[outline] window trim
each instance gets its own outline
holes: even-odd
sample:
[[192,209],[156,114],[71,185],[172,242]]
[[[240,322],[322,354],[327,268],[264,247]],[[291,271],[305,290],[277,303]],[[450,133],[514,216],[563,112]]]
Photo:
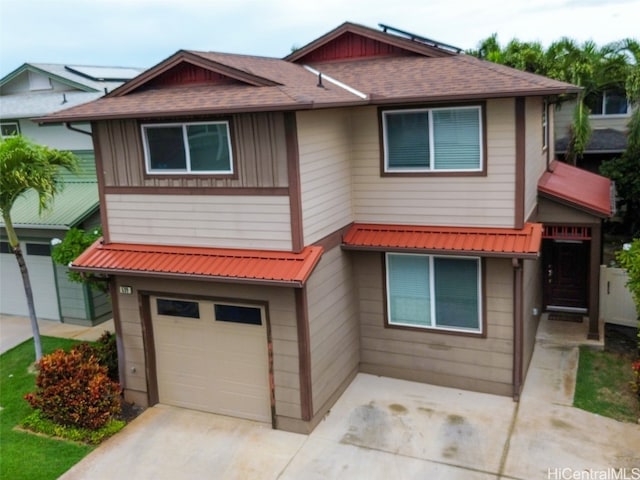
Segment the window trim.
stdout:
[[[145,165],[144,174],[145,178],[154,178],[158,176],[165,178],[182,178],[186,176],[191,177],[195,176],[213,178],[237,178],[237,169],[234,144],[232,132],[232,122],[230,118],[217,118],[217,119],[188,122],[180,121],[158,122],[145,122],[140,124],[143,152]],[[193,125],[211,125],[213,124],[225,124],[227,128],[227,139],[230,158],[230,170],[226,171],[209,170],[195,171],[190,171],[190,155],[188,147],[187,134],[187,127]],[[161,128],[163,127],[182,127],[183,145],[185,148],[185,159],[188,169],[182,170],[151,170],[148,138],[145,131],[150,128]]]
[[[9,137],[20,135],[20,125],[18,120],[2,120],[4,121],[0,121],[0,138],[11,138]],[[16,134],[14,135],[3,135],[2,132],[2,128],[6,125],[15,125]]]
[[542,114],[542,150],[543,152],[548,149],[549,139],[549,103],[547,99],[544,99],[542,106],[543,107]]
[[[383,296],[384,326],[386,328],[404,330],[427,333],[431,333],[480,338],[487,338],[486,285],[486,263],[484,257],[477,257],[465,255],[449,255],[433,253],[427,254],[409,252],[391,251],[381,253]],[[434,258],[472,259],[477,261],[478,269],[478,301],[479,329],[477,330],[431,326],[421,326],[392,323],[390,319],[389,291],[387,259],[390,254],[393,255],[408,255],[430,257],[429,264],[432,268]],[[434,269],[430,268],[429,275],[430,283],[429,287],[432,293],[435,287],[433,281]],[[432,305],[432,319],[435,319]]]
[[[389,107],[379,107],[378,112],[379,142],[380,148],[380,176],[412,177],[427,176],[445,176],[449,177],[464,176],[487,176],[487,159],[486,102],[472,102],[474,103],[436,104],[405,106]],[[387,151],[385,114],[396,112],[409,112],[439,110],[467,109],[474,108],[478,109],[479,113],[480,155],[480,168],[472,170],[437,170],[427,169],[405,170],[389,170],[387,167]],[[433,138],[433,133],[431,127],[428,135],[431,141]],[[432,125],[432,116],[429,114],[429,124]]]

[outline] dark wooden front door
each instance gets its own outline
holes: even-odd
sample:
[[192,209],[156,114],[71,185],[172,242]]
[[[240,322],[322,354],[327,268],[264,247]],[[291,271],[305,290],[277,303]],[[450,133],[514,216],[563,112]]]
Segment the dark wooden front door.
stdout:
[[547,310],[568,311],[586,311],[588,304],[588,275],[589,253],[588,242],[546,240],[543,253],[544,269],[543,273],[544,279],[544,302]]

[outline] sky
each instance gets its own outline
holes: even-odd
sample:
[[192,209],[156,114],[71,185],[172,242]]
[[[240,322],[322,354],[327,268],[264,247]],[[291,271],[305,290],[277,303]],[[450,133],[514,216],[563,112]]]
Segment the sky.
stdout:
[[323,0],[0,0],[0,79],[24,63],[58,63],[72,65],[151,67],[182,49],[283,57],[295,47],[301,47],[347,21],[375,28],[381,23],[465,49],[475,48],[480,41],[496,32],[502,45],[514,38],[524,41],[539,41],[545,46],[565,36],[580,42],[591,40],[600,45],[626,38],[640,39],[640,0]]

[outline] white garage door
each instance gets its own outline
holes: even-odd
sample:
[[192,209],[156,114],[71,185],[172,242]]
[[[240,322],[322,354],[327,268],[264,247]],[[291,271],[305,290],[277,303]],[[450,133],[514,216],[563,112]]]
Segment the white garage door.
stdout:
[[[26,264],[28,268],[34,299],[36,314],[39,319],[60,320],[53,264],[50,256],[48,244],[32,243],[28,242],[21,244]],[[14,253],[0,253],[0,312],[15,315],[29,316],[21,274]],[[7,252],[7,242],[2,242],[2,251]]]
[[151,310],[154,335],[159,402],[167,404],[271,423],[271,417],[267,338],[264,309],[258,306],[160,297],[151,297]]

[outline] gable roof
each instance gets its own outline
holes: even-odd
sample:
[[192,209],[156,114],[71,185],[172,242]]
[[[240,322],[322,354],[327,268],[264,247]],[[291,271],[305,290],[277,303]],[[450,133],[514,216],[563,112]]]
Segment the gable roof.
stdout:
[[[576,86],[458,54],[446,49],[346,22],[336,29],[283,59],[209,52],[180,51],[133,80],[116,89],[100,100],[39,119],[43,123],[51,122],[152,117],[193,116],[258,111],[297,110],[358,105],[376,105],[442,101],[456,101],[513,96],[553,95],[580,91]],[[313,59],[313,52],[332,51],[331,44],[347,35],[366,39],[398,49],[378,56],[374,47],[364,58],[356,54],[348,58],[303,65],[304,59]],[[323,52],[319,57],[325,60],[332,57]]]
[[553,161],[546,172],[541,177],[538,184],[538,192],[543,196],[566,204],[600,217],[608,217],[612,215],[612,182],[607,178],[559,161]]
[[344,249],[401,252],[439,253],[450,255],[468,255],[494,257],[525,258],[536,258],[540,250],[542,235],[542,224],[526,223],[523,229],[454,227],[375,224],[354,224],[344,236],[342,245]]
[[156,276],[168,278],[182,278],[243,283],[252,283],[302,287],[319,261],[324,250],[320,246],[307,246],[299,253],[255,250],[228,249],[147,245],[116,243],[104,245],[101,238],[79,256],[71,266],[71,270],[108,274],[118,274]]

